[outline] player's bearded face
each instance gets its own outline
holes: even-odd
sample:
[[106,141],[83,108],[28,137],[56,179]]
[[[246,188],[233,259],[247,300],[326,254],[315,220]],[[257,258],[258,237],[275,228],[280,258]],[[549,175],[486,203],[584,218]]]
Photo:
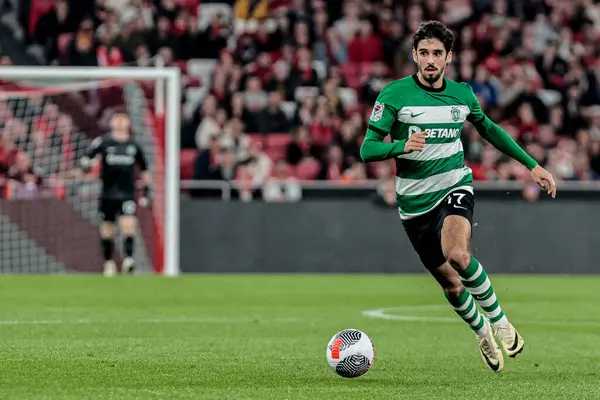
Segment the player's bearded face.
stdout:
[[432,64],[427,64],[426,66],[421,68],[421,74],[427,82],[432,83],[437,82],[443,75],[445,70],[445,66],[438,67]]
[[451,59],[451,53],[447,53],[442,42],[436,39],[429,40],[422,40],[419,44],[417,50],[413,50],[413,58],[417,64],[419,73],[425,81],[431,84],[435,83],[443,77],[445,70]]

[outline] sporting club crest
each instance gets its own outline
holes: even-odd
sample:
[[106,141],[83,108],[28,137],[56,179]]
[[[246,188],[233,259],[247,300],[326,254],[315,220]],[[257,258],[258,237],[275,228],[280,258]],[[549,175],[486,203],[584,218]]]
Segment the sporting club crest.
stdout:
[[371,116],[370,115],[370,120],[375,122],[381,120],[385,106],[385,104],[376,101],[373,108]]
[[454,122],[458,122],[461,118],[461,112],[459,107],[453,106],[450,111],[451,113],[451,117]]

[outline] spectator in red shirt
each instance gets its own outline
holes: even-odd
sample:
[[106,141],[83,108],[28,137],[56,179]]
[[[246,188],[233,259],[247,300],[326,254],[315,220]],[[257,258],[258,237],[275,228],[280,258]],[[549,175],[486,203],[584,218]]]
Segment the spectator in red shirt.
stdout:
[[538,139],[538,123],[533,112],[532,107],[529,103],[523,103],[519,108],[517,120],[518,120],[519,139],[524,143],[530,143]]
[[263,85],[264,85],[271,79],[272,75],[272,61],[271,56],[268,52],[263,52],[258,55],[256,62],[249,64],[246,68],[246,72],[250,75],[258,77]]
[[381,38],[374,33],[372,24],[370,20],[363,18],[361,21],[359,34],[354,37],[350,43],[348,51],[350,62],[356,63],[382,61],[383,59],[383,51]]
[[334,130],[332,117],[330,107],[326,99],[321,97],[320,103],[317,107],[314,120],[312,124],[311,135],[316,145],[323,147],[325,147],[330,143],[334,136]]
[[[108,67],[113,67],[122,65],[126,59],[123,52],[119,47],[115,45],[116,36],[107,25],[103,24],[96,30],[100,41],[97,53],[98,62],[99,66]],[[127,59],[131,59],[132,57],[128,55]]]

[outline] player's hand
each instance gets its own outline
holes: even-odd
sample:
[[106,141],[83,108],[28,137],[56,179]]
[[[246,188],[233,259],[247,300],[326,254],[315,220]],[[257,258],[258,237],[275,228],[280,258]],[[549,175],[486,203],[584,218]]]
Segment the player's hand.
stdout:
[[531,171],[531,175],[533,180],[542,188],[547,191],[548,194],[551,194],[552,198],[555,198],[556,194],[556,184],[551,174],[543,168],[537,164]]
[[425,141],[425,133],[421,132],[423,133],[418,133],[411,135],[405,144],[404,151],[405,153],[409,153],[413,151],[421,151],[424,149]]
[[150,202],[148,198],[146,197],[142,197],[138,200],[138,204],[142,207],[144,208],[149,206]]

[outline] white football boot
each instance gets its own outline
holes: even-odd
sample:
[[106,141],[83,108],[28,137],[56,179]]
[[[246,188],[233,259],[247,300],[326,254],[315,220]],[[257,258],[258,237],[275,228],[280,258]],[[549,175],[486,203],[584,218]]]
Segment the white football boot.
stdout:
[[494,326],[494,333],[496,337],[500,342],[505,352],[509,357],[513,358],[523,351],[524,345],[524,341],[523,337],[519,334],[511,323],[505,324],[498,324]]
[[482,358],[487,367],[491,369],[495,373],[503,371],[504,363],[503,354],[494,337],[492,329],[488,320],[484,318],[484,324],[487,325],[487,333],[483,335],[476,335],[479,345]]
[[123,260],[122,269],[122,273],[125,274],[133,274],[134,270],[135,262],[133,258],[131,257],[127,257]]
[[113,260],[109,260],[104,263],[103,268],[103,275],[106,277],[112,277],[116,276],[117,272],[117,268],[116,264]]

